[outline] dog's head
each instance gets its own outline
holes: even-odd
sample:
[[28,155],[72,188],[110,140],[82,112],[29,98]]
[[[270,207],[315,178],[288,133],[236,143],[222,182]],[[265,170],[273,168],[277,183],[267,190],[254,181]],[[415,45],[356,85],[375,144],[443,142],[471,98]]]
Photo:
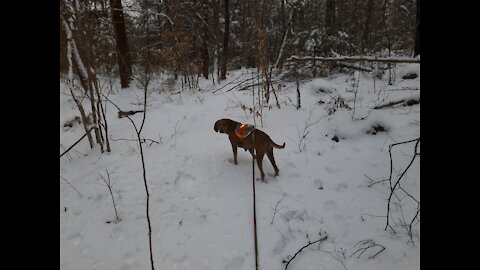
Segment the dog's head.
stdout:
[[216,132],[225,133],[229,133],[234,131],[237,124],[239,124],[239,123],[229,119],[219,119],[221,120],[217,120],[214,125],[214,131]]

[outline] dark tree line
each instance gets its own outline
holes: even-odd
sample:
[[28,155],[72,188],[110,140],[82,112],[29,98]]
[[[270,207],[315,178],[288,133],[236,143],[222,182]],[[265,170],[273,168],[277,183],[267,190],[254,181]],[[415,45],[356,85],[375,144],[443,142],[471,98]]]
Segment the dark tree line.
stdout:
[[[248,0],[191,0],[187,1],[171,0],[140,0],[124,2],[117,0],[64,0],[79,3],[77,21],[77,45],[88,66],[93,66],[99,73],[114,75],[121,78],[121,87],[127,87],[133,75],[133,67],[146,60],[156,72],[170,72],[176,77],[197,75],[216,80],[225,78],[228,70],[243,67],[282,66],[285,59],[293,55],[300,56],[368,55],[383,56],[397,55],[406,56],[417,56],[420,52],[420,0]],[[60,29],[60,69],[63,74],[67,71],[66,42],[65,32]],[[149,59],[143,58],[145,49],[149,51]],[[147,23],[148,33],[143,32]]]

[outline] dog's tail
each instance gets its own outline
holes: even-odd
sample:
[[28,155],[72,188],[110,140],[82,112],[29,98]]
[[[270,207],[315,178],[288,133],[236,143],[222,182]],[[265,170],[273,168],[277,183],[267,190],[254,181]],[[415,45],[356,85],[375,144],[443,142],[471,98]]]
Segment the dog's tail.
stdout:
[[285,147],[285,143],[284,141],[283,145],[279,145],[274,142],[272,142],[274,141],[270,139],[270,142],[273,147],[278,149],[282,149]]

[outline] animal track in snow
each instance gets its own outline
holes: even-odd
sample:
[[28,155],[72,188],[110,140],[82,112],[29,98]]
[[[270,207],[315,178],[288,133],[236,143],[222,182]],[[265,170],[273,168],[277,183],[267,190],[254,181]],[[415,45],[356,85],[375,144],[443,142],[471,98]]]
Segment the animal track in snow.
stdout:
[[342,192],[346,190],[348,186],[346,186],[348,185],[344,183],[340,183],[336,188],[336,192]]
[[234,257],[226,266],[226,270],[238,270],[242,269],[244,264],[245,258],[236,256],[238,257]]
[[332,200],[328,200],[324,202],[324,206],[326,210],[331,211],[336,209],[337,207],[337,203],[334,201]]
[[334,173],[337,171],[335,169],[329,166],[328,166],[324,169],[328,172],[330,173]]
[[317,179],[313,181],[313,184],[314,188],[322,190],[324,187],[324,182],[322,180],[318,179]]

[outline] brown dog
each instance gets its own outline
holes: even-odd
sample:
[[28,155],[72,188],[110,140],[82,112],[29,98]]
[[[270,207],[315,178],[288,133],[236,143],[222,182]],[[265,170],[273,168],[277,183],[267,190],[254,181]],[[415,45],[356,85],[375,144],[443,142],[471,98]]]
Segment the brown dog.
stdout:
[[[216,121],[214,127],[215,132],[225,133],[228,134],[232,147],[234,159],[234,164],[237,165],[237,147],[241,147],[247,150],[249,150],[253,157],[256,158],[258,167],[261,173],[262,182],[264,180],[265,176],[262,165],[264,154],[266,153],[275,170],[275,174],[277,177],[279,170],[275,162],[273,152],[273,148],[282,149],[285,147],[285,143],[281,146],[273,142],[271,138],[264,132],[258,129],[254,129],[247,137],[243,138],[239,137],[235,131],[243,124],[229,119],[221,119]],[[253,148],[254,146],[255,148],[256,155],[254,155]]]

